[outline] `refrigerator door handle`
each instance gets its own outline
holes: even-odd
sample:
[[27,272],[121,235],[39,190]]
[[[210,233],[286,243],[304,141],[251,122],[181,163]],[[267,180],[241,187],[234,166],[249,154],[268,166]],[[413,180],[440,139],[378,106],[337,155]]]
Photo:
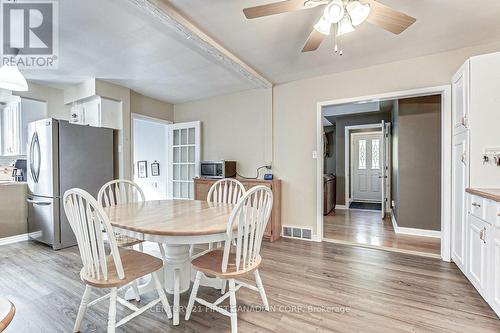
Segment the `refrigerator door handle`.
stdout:
[[38,136],[38,135],[35,131],[35,141],[37,152],[37,160],[36,179],[37,184],[38,182],[40,173],[41,165],[41,151],[40,144]]
[[36,132],[35,132],[32,137],[30,145],[29,154],[29,159],[30,163],[29,168],[30,166],[30,172],[34,181],[36,182],[36,176],[35,174],[33,161],[34,155],[34,148],[35,142]]
[[31,203],[35,205],[46,206],[48,206],[52,204],[51,202],[47,202],[35,201],[31,199],[30,199],[25,200],[29,203]]

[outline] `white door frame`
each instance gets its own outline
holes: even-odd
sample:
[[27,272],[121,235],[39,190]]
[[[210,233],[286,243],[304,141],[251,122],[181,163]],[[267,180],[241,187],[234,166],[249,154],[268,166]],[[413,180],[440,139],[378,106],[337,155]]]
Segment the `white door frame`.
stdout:
[[[129,179],[133,181],[135,171],[134,152],[134,120],[142,120],[151,122],[164,125],[169,125],[173,123],[172,121],[164,120],[165,119],[156,118],[140,114],[135,113],[131,113],[131,132],[130,139],[131,145],[130,143],[131,149],[131,172],[130,174],[132,179]],[[168,155],[168,144],[167,146],[167,157]],[[167,178],[168,180],[168,176],[167,174]],[[168,190],[167,188],[167,192],[168,194]],[[169,168],[164,168],[167,169]]]
[[441,256],[444,261],[451,261],[451,168],[452,133],[451,106],[451,85],[437,86],[408,90],[384,93],[366,96],[325,101],[317,103],[317,138],[316,142],[317,162],[317,219],[316,234],[312,238],[317,241],[323,241],[323,148],[323,143],[322,108],[326,106],[360,102],[371,100],[377,100],[379,101],[439,94],[442,96],[441,103],[441,193]]
[[[355,135],[368,134],[382,134],[382,123],[367,125],[360,125],[346,126],[344,139],[345,143],[345,205],[347,210],[351,204],[350,195],[350,191],[353,187],[353,180],[351,176],[354,172],[352,160],[352,157],[350,153],[352,142],[352,140]],[[350,136],[350,131],[360,129],[377,129],[377,128],[381,129],[379,131],[354,133]]]

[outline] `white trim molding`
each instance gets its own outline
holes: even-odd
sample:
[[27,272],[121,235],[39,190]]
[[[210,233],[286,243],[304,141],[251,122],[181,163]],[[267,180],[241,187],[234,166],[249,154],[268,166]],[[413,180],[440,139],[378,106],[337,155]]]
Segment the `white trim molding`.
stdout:
[[183,15],[182,13],[166,0],[127,0],[153,17],[164,23],[166,27],[182,36],[187,42],[200,50],[206,55],[243,78],[251,82],[255,88],[270,88],[274,84],[224,47]]
[[397,234],[403,234],[407,235],[420,236],[436,238],[441,238],[441,232],[439,231],[423,229],[414,228],[402,227],[398,226],[396,219],[395,219],[393,211],[391,209],[391,219],[394,230]]
[[[451,261],[451,156],[452,134],[451,107],[451,85],[438,86],[421,88],[350,98],[323,101],[317,103],[317,125],[316,152],[318,157],[316,161],[317,183],[316,198],[317,222],[316,231],[317,235],[323,239],[323,141],[322,109],[325,106],[344,104],[375,100],[380,101],[403,98],[434,95],[439,94],[442,96],[441,129],[441,231],[440,235],[441,239],[441,258],[445,261]],[[402,231],[419,232],[414,230],[404,230]],[[431,232],[431,234],[438,235]]]
[[19,242],[26,241],[30,238],[28,238],[28,233],[24,233],[26,234],[22,234],[8,237],[2,238],[0,238],[0,246],[4,245],[11,244]]

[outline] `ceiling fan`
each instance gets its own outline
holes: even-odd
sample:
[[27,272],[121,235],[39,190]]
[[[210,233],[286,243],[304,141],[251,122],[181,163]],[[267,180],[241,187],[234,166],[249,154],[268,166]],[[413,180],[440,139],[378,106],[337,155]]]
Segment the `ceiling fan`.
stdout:
[[247,8],[246,7],[243,11],[247,19],[259,18],[260,17],[313,8],[325,5],[322,17],[315,25],[301,52],[307,52],[316,50],[327,36],[331,34],[333,26],[334,30],[335,46],[335,51],[342,55],[342,51],[338,49],[338,42],[337,37],[345,34],[354,31],[355,27],[366,21],[372,24],[380,27],[395,34],[400,34],[415,22],[416,19],[408,15],[383,4],[375,0],[288,0]]

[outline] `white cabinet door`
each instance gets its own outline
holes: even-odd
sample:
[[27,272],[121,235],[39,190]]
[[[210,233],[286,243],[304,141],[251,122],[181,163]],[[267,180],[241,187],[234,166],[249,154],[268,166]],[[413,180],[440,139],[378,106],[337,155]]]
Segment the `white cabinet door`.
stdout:
[[100,115],[100,126],[103,127],[115,129],[122,129],[122,102],[112,100],[105,98],[100,98],[101,102],[99,113]]
[[470,89],[469,85],[470,61],[467,61],[452,78],[452,112],[453,130],[454,134],[460,133],[468,128],[469,104]]
[[168,141],[169,153],[169,164],[168,187],[169,197],[177,199],[194,199],[194,178],[199,176],[200,148],[200,121],[179,123],[168,125],[169,129]]
[[468,214],[468,249],[467,256],[468,260],[467,267],[467,276],[476,289],[481,295],[483,298],[487,299],[487,281],[488,273],[487,275],[488,259],[488,239],[490,231],[489,225],[485,222],[472,215]]
[[490,270],[489,277],[489,288],[488,295],[489,293],[488,301],[490,305],[497,314],[500,315],[500,228],[491,228],[490,249],[490,253],[491,257],[489,266]]
[[100,117],[101,99],[100,98],[97,98],[90,100],[83,103],[84,123],[86,125],[94,126],[95,127],[99,127],[101,126]]
[[466,272],[466,238],[467,232],[466,221],[467,215],[466,194],[465,190],[469,185],[468,140],[468,132],[466,131],[453,137],[452,154],[452,208],[451,215],[452,226],[451,249],[451,255],[452,259],[463,272]]

